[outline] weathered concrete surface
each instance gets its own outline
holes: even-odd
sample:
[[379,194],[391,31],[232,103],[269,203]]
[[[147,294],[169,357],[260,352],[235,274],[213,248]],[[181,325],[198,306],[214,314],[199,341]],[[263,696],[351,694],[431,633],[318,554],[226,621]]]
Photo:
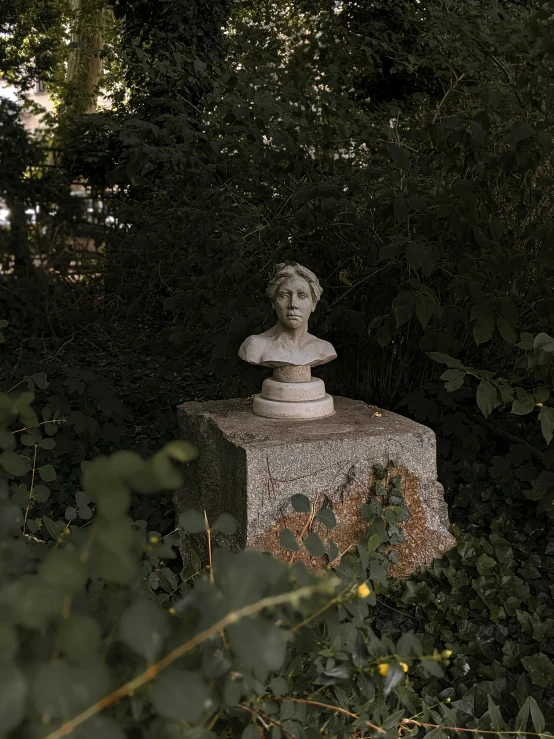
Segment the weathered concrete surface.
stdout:
[[[339,523],[330,535],[342,551],[355,544],[368,525],[359,515],[359,506],[371,496],[373,466],[394,460],[402,477],[401,491],[412,517],[401,525],[406,541],[397,545],[398,563],[390,572],[397,577],[407,576],[420,565],[430,563],[454,545],[454,539],[449,532],[448,513],[441,484],[437,482],[435,435],[429,428],[393,413],[347,398],[335,397],[335,415],[305,422],[269,419],[253,415],[251,399],[185,403],[178,408],[182,438],[197,445],[200,452],[198,460],[184,468],[184,485],[174,496],[176,514],[190,507],[206,511],[210,521],[226,510],[238,520],[238,532],[232,537],[219,537],[218,543],[236,550],[253,547],[271,551],[284,560],[291,556],[279,547],[279,533],[286,526],[299,532],[307,518],[291,510],[290,497],[297,493],[304,493],[319,507],[332,507]],[[204,556],[203,537],[194,537],[194,546]],[[186,557],[186,542],[182,549]]]

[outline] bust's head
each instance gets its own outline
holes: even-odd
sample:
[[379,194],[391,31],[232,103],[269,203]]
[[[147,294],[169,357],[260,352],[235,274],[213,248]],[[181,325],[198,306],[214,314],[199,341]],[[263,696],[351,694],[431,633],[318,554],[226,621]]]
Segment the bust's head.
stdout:
[[274,275],[267,288],[267,293],[276,311],[280,323],[291,330],[307,324],[309,318],[322,294],[322,289],[318,280],[314,273],[299,264],[278,264],[275,268]]

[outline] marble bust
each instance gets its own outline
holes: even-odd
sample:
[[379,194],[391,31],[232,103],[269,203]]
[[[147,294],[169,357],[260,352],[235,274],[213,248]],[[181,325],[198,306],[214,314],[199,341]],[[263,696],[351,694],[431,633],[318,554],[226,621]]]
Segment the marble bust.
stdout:
[[273,367],[273,377],[264,379],[261,393],[253,397],[253,411],[256,415],[276,420],[301,420],[321,418],[334,413],[333,398],[325,392],[325,384],[320,378],[311,378],[311,368],[334,360],[337,356],[335,349],[329,342],[319,339],[308,332],[308,321],[322,294],[322,289],[316,276],[308,269],[296,263],[276,265],[274,275],[267,288],[267,293],[277,314],[277,323],[267,331],[247,338],[238,350],[240,358],[252,364]]
[[252,364],[273,367],[292,365],[313,367],[334,360],[337,356],[335,349],[329,342],[319,339],[308,332],[308,321],[322,294],[322,289],[315,274],[308,269],[298,264],[277,264],[274,275],[267,288],[267,293],[277,314],[278,321],[272,328],[260,334],[250,336],[244,341],[239,350],[239,357]]

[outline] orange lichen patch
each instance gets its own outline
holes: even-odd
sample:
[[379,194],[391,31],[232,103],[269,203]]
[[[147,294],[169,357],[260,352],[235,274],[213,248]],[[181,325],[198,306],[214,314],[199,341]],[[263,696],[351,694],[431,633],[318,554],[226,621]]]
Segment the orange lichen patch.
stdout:
[[[310,568],[322,567],[325,559],[312,557],[304,547],[293,553],[280,546],[280,534],[284,528],[289,528],[295,535],[299,541],[310,531],[316,531],[325,543],[329,537],[335,542],[341,555],[355,547],[359,540],[367,532],[368,522],[361,516],[360,505],[372,498],[373,480],[368,480],[361,484],[350,485],[348,495],[341,500],[331,503],[337,520],[336,529],[328,530],[316,519],[311,519],[306,513],[298,513],[292,510],[284,515],[251,544],[254,548],[270,552],[283,561],[288,562],[302,561]],[[388,470],[387,479],[392,479],[396,474],[401,476],[401,493],[412,516],[407,520],[398,524],[405,537],[405,541],[395,546],[398,557],[398,563],[390,568],[389,575],[398,578],[407,577],[422,564],[431,564],[434,558],[439,556],[452,545],[440,532],[429,529],[419,495],[419,482],[417,476],[403,468],[393,468]],[[315,514],[321,509],[321,500],[317,496],[314,502]]]
[[[361,491],[356,495],[350,495],[343,501],[331,505],[337,520],[337,525],[335,529],[329,530],[315,518],[307,529],[306,525],[309,518],[308,514],[292,511],[284,515],[252,544],[254,548],[270,552],[283,561],[288,562],[302,561],[310,568],[321,567],[324,561],[324,557],[318,558],[312,557],[307,551],[305,547],[301,547],[299,552],[290,552],[279,545],[280,534],[284,528],[289,528],[299,540],[310,531],[316,531],[326,544],[329,537],[335,542],[341,554],[354,547],[367,530],[368,523],[360,516],[360,506],[367,498],[367,491]],[[322,507],[316,503],[316,514]]]

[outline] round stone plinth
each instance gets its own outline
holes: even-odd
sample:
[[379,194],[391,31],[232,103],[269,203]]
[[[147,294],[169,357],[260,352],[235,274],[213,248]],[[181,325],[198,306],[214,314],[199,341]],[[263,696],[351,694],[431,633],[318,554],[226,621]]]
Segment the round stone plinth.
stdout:
[[325,383],[319,378],[313,378],[309,381],[305,382],[290,382],[280,381],[273,378],[266,378],[263,383],[261,394],[266,399],[277,401],[298,402],[318,400],[325,397]]
[[331,395],[325,393],[324,397],[314,400],[291,402],[267,399],[260,394],[254,396],[253,401],[253,411],[256,415],[267,418],[276,419],[298,420],[315,419],[329,416],[334,413],[334,403]]

